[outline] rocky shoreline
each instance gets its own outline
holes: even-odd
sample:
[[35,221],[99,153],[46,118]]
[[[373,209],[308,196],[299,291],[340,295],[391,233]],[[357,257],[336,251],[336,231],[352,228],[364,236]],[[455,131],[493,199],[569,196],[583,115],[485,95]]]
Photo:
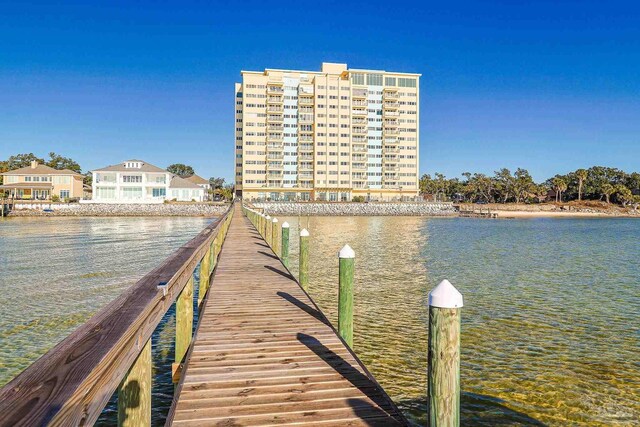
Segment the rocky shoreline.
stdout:
[[[126,216],[177,216],[208,217],[219,216],[225,213],[229,205],[191,204],[81,204],[50,204],[48,203],[40,207],[22,208],[18,205],[7,215],[10,217],[32,217],[36,216],[45,217],[59,216],[76,217],[88,216],[95,217]],[[51,209],[53,212],[45,212],[44,209]]]
[[305,203],[271,202],[264,202],[260,203],[252,203],[255,208],[262,209],[270,215],[335,216],[456,216],[457,213],[452,203],[414,203],[410,202],[398,203],[317,203],[309,202]]

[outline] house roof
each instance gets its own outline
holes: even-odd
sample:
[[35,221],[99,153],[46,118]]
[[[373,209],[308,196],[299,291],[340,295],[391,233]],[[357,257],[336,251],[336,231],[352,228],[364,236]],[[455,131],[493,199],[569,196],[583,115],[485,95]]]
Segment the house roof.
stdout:
[[180,177],[176,175],[173,175],[169,185],[169,188],[186,188],[197,189],[201,189],[203,188],[194,183],[186,179]]
[[[149,172],[168,173],[166,170],[141,160],[130,159],[122,162],[118,164],[109,166],[99,169],[92,170],[92,172]],[[129,162],[134,162],[141,163],[141,168],[128,168],[124,165]]]
[[193,183],[198,184],[209,184],[209,181],[195,174],[191,176],[186,178],[185,179]]
[[23,182],[19,183],[9,184],[0,185],[0,189],[49,189],[53,188],[52,183],[38,183]]
[[39,164],[34,167],[29,166],[5,172],[0,175],[4,176],[9,175],[66,175],[83,176],[76,172],[72,171],[68,169],[58,170],[42,164]]

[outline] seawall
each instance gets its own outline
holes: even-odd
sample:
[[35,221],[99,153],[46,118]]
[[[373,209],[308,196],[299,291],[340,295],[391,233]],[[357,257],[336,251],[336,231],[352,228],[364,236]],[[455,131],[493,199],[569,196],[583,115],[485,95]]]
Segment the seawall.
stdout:
[[334,216],[453,216],[458,215],[452,203],[415,203],[410,202],[396,203],[354,203],[348,202],[334,203],[328,202],[324,203],[308,202],[310,203],[280,202],[259,202],[252,205],[259,209],[263,209],[268,215]]
[[[221,216],[227,209],[228,205],[222,205],[200,204],[196,203],[190,204],[136,204],[74,204],[58,203],[26,204],[16,203],[13,210],[9,213],[8,217],[41,216],[94,216],[92,217],[108,216]],[[51,209],[53,212],[45,212],[44,209]]]

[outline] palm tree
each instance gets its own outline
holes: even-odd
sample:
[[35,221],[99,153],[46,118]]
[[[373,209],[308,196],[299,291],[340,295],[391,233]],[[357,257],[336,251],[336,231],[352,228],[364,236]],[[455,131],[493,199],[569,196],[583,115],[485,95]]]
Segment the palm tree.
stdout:
[[578,201],[581,201],[582,195],[582,190],[584,182],[587,179],[588,175],[588,171],[584,169],[579,169],[577,170],[576,170],[575,174],[578,179]]
[[567,185],[566,181],[562,178],[558,176],[552,179],[552,185],[554,190],[556,194],[556,202],[558,202],[562,200],[562,192],[566,191],[567,187]]

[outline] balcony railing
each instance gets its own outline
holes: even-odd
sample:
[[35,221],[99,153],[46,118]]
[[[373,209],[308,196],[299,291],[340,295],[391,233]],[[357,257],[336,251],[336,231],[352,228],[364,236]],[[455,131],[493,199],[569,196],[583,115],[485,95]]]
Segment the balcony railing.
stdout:
[[367,107],[368,105],[367,101],[359,100],[353,100],[352,102],[352,106],[361,107]]
[[384,117],[396,117],[400,116],[400,112],[395,110],[384,110],[383,113]]
[[269,114],[267,118],[267,122],[274,122],[276,123],[283,122],[283,116],[281,115],[275,115]]
[[309,85],[300,85],[298,89],[299,96],[300,95],[312,95],[314,94],[314,90],[313,86]]
[[368,150],[366,146],[354,146],[352,149],[352,151],[356,153],[360,153],[367,152]]
[[368,113],[366,109],[352,109],[352,115],[355,116],[366,116]]
[[354,126],[353,128],[352,126],[352,133],[355,134],[366,134],[367,132],[367,128],[365,127]]
[[384,108],[389,109],[398,109],[399,107],[399,103],[394,101],[385,101],[383,105],[384,105]]
[[352,124],[359,124],[366,125],[367,123],[367,119],[365,118],[357,117],[352,119]]
[[282,132],[284,131],[284,127],[281,125],[275,124],[269,124],[267,127],[267,131],[273,131]]
[[299,97],[298,102],[301,105],[313,105],[314,103],[314,98],[312,97],[306,97],[302,96],[304,97]]
[[268,85],[267,89],[267,93],[270,94],[283,94],[284,92],[284,91],[282,86]]
[[393,92],[394,91],[385,91],[384,94],[384,99],[398,99],[399,97],[399,95],[397,91]]
[[352,91],[352,97],[355,98],[366,98],[368,93],[369,92],[365,89],[354,88]]
[[283,103],[283,96],[268,96],[267,101],[267,103]]

